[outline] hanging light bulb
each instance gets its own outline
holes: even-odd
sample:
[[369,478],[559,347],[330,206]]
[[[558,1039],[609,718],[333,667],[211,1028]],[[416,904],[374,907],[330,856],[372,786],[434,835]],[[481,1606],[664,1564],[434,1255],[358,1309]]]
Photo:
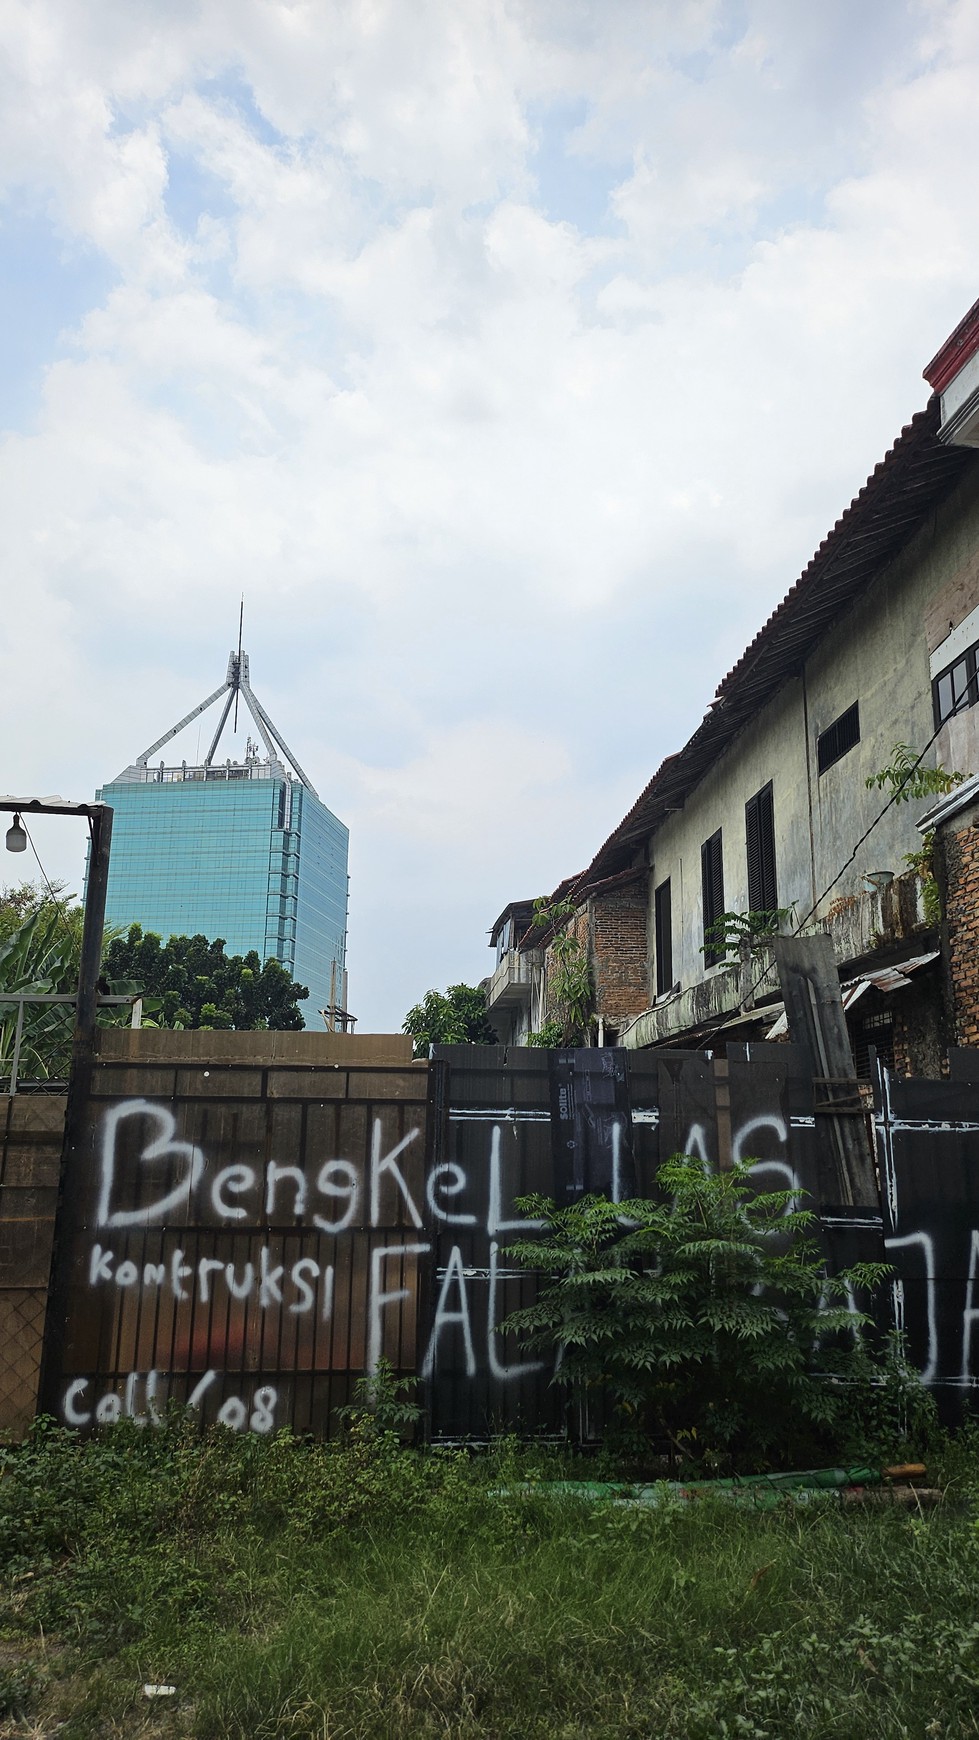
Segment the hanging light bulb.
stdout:
[[27,846],[27,836],[19,813],[15,813],[13,823],[7,831],[5,836],[6,848],[9,852],[17,853],[25,851]]

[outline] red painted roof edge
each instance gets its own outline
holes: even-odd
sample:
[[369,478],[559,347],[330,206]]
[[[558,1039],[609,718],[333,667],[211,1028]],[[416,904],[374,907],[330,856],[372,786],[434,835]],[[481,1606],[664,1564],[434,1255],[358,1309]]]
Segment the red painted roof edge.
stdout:
[[923,375],[936,393],[942,393],[950,382],[979,349],[979,300],[977,300],[943,344],[932,360],[923,371]]

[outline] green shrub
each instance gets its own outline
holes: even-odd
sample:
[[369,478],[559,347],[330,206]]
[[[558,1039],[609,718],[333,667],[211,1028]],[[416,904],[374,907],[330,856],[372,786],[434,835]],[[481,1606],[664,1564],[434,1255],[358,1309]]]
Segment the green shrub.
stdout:
[[871,1320],[845,1303],[854,1289],[873,1289],[888,1271],[884,1265],[863,1263],[828,1278],[809,1229],[815,1219],[791,1191],[755,1192],[748,1163],[715,1175],[690,1157],[676,1156],[658,1171],[661,1199],[614,1203],[590,1195],[563,1209],[541,1196],[523,1198],[519,1208],[544,1226],[508,1250],[510,1258],[545,1275],[537,1302],[510,1315],[503,1328],[516,1331],[531,1349],[559,1351],[556,1379],[577,1394],[604,1390],[624,1421],[669,1444],[677,1455],[714,1467],[767,1465],[836,1451],[853,1415],[853,1391],[866,1391],[871,1376],[859,1333]]

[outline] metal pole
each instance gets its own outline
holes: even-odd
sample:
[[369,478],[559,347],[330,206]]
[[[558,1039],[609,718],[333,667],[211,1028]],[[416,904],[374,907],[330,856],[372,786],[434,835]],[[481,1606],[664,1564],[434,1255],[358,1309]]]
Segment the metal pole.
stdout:
[[93,805],[90,813],[91,847],[83,924],[78,994],[73,1049],[73,1068],[77,1068],[85,1053],[90,1061],[93,1052],[104,923],[113,812],[109,806]]
[[93,1072],[96,1020],[113,812],[110,806],[93,805],[89,811],[91,843],[82,936],[79,982],[63,1142],[58,1203],[56,1215],[38,1394],[39,1412],[57,1415],[70,1278],[66,1269],[70,1236],[83,1217],[84,1206],[79,1161]]
[[19,1061],[22,1037],[24,1014],[24,998],[20,997],[17,1004],[14,1045],[9,1084],[9,1092],[12,1098],[17,1092],[18,1071]]

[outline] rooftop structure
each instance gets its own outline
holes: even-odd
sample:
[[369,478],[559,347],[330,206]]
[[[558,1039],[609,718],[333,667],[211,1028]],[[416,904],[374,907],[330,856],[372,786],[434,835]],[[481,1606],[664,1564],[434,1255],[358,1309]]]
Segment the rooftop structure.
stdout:
[[[240,648],[230,655],[225,682],[146,749],[97,795],[115,811],[106,908],[106,925],[124,928],[135,922],[160,935],[197,934],[224,939],[230,955],[257,951],[262,961],[274,956],[295,980],[309,987],[309,1000],[301,1005],[307,1026],[347,1027],[345,954],[348,887],[348,829],[323,805],[305,772],[251,689],[248,656]],[[153,756],[223,697],[224,704],[209,748],[201,764],[150,762]],[[235,728],[241,699],[256,726],[257,740],[248,735],[243,761],[215,758],[233,707]]]

